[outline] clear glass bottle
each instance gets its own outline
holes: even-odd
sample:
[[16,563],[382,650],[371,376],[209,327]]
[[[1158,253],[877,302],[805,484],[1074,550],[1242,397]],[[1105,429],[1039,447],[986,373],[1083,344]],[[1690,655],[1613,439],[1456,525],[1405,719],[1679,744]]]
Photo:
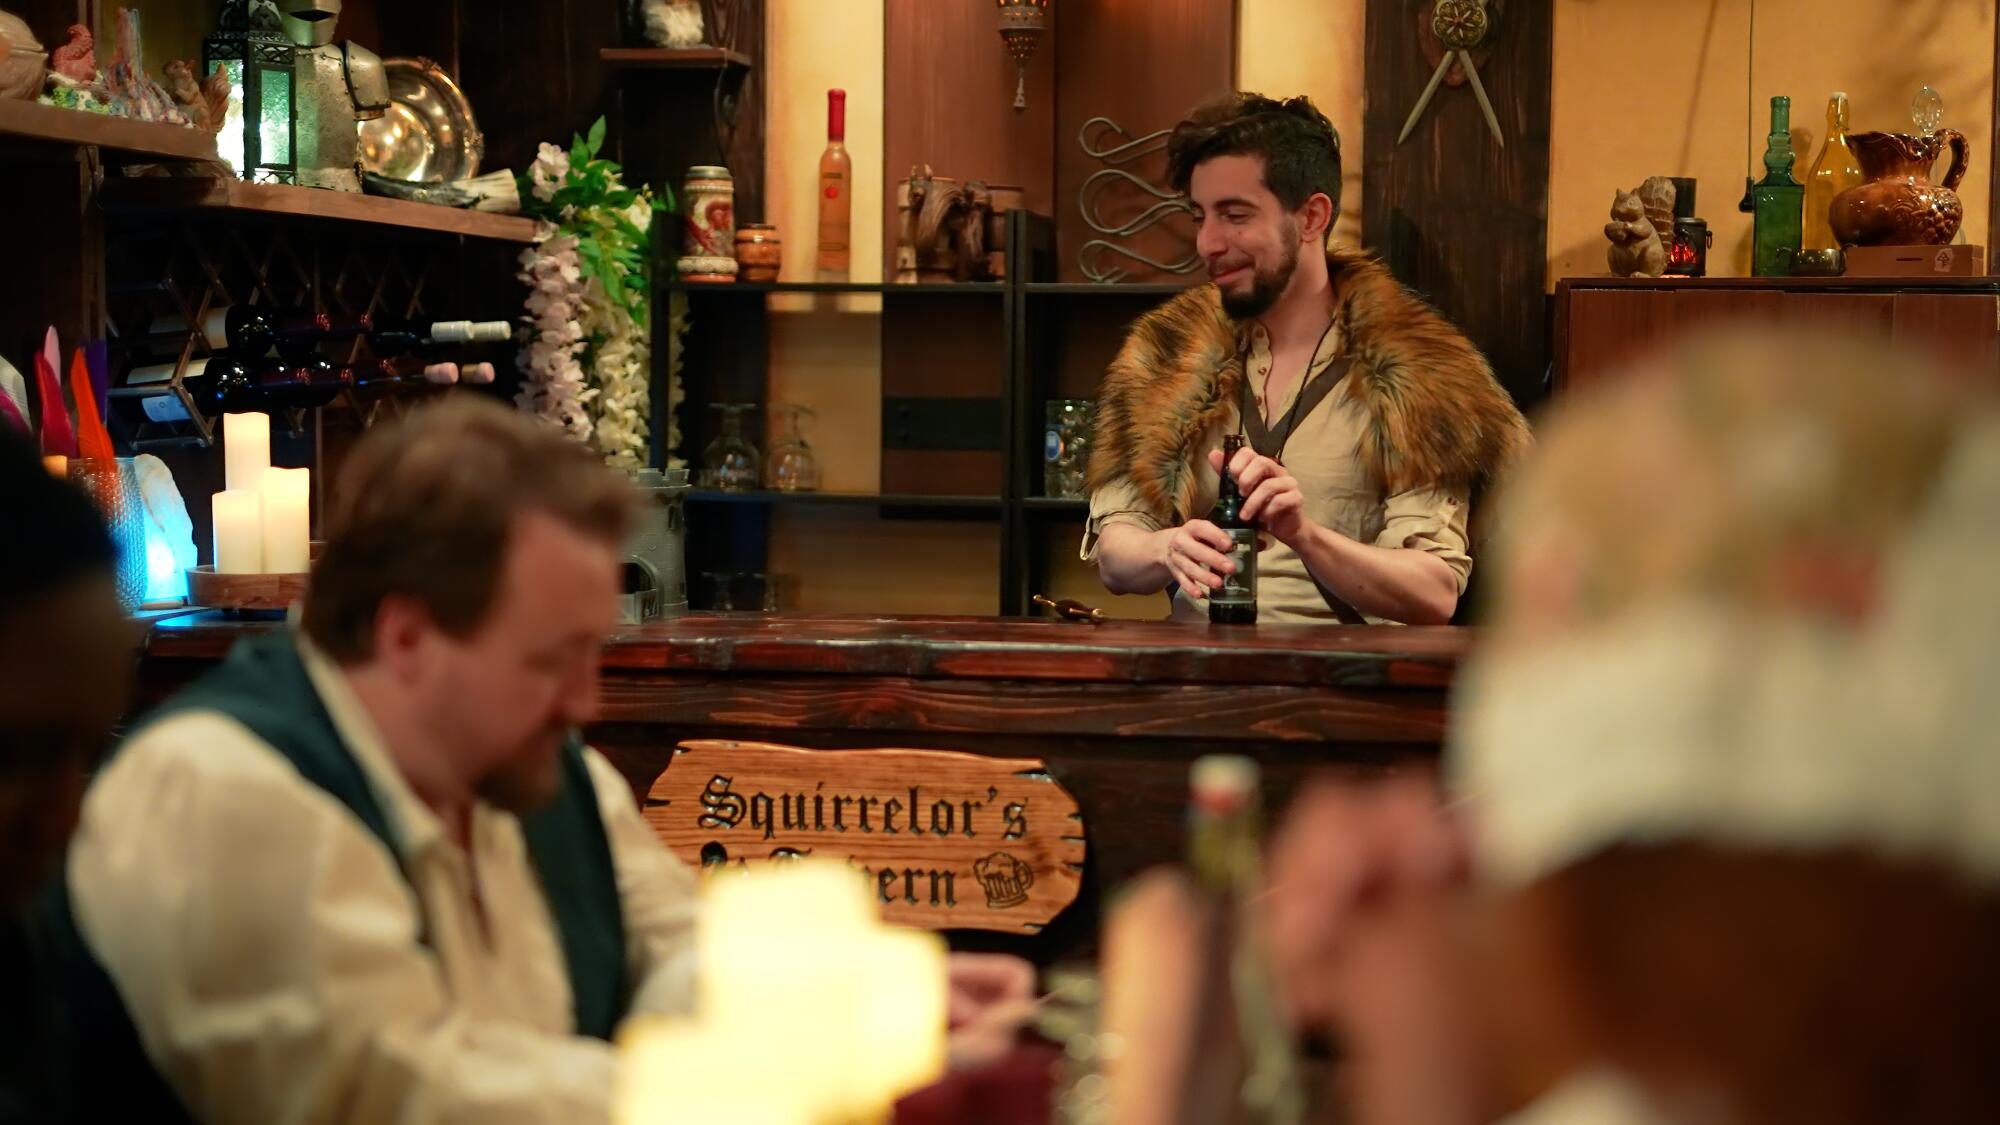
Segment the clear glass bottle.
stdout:
[[1849,110],[1847,94],[1835,91],[1829,98],[1826,113],[1827,126],[1825,137],[1808,175],[1802,220],[1802,247],[1806,249],[1837,249],[1839,245],[1830,225],[1829,213],[1833,199],[1841,193],[1862,183],[1864,178],[1856,156],[1848,142]]
[[845,90],[833,89],[828,91],[828,144],[820,159],[819,174],[817,278],[822,281],[844,282],[850,280],[850,240],[852,197],[852,165],[845,144]]

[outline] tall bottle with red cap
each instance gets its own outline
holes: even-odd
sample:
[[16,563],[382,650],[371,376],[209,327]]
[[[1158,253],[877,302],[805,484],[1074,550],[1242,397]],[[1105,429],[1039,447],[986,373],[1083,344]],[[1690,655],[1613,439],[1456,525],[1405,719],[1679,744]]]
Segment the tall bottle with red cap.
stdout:
[[819,162],[817,280],[841,282],[850,280],[850,241],[852,194],[852,165],[845,144],[845,90],[833,89],[828,92],[828,144]]

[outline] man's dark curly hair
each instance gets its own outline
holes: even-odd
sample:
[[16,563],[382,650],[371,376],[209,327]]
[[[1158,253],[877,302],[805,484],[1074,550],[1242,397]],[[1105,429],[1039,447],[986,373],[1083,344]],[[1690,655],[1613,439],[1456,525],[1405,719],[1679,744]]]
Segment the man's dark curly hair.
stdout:
[[1325,193],[1332,202],[1334,218],[1339,216],[1342,172],[1339,135],[1327,117],[1302,95],[1280,101],[1255,93],[1230,93],[1199,106],[1175,127],[1167,142],[1168,171],[1172,188],[1186,194],[1195,167],[1211,159],[1228,155],[1257,155],[1265,159],[1264,183],[1288,210],[1297,210],[1315,193]]

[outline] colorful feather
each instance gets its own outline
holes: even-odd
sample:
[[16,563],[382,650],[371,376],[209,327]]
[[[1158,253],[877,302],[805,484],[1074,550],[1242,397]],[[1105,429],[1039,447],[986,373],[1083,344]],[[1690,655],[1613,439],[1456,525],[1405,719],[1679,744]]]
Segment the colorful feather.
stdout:
[[40,403],[41,448],[44,455],[75,457],[80,455],[78,445],[57,373],[59,358],[56,330],[51,326],[43,351],[35,357],[37,390]]
[[76,405],[78,444],[82,457],[111,459],[115,454],[110,438],[99,413],[84,349],[79,347],[74,351],[69,374],[71,393]]
[[24,434],[32,438],[34,430],[28,420],[30,416],[26,382],[20,372],[10,363],[0,356],[0,416],[18,426]]

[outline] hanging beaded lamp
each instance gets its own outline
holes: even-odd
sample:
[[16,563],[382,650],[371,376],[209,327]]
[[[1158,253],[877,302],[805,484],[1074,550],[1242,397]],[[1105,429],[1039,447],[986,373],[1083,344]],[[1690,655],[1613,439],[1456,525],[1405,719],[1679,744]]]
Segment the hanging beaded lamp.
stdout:
[[1047,29],[1049,0],[997,0],[999,11],[999,32],[1017,67],[1017,88],[1013,106],[1018,111],[1026,108],[1025,87],[1026,67]]

